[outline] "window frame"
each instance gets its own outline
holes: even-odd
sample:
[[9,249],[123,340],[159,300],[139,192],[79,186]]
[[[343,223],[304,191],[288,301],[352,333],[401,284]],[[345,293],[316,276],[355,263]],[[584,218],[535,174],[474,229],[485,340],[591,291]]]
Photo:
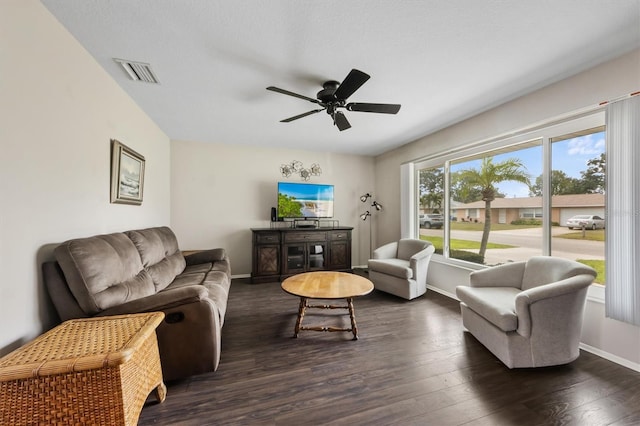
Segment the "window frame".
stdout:
[[[542,210],[542,218],[551,218],[551,172],[552,142],[560,136],[605,126],[605,112],[603,108],[597,108],[565,117],[557,120],[539,124],[503,135],[463,145],[457,148],[433,154],[410,162],[415,182],[419,182],[419,174],[422,169],[444,168],[444,192],[443,209],[446,213],[451,211],[450,189],[451,181],[450,170],[451,164],[477,157],[497,154],[511,150],[524,148],[529,144],[542,145],[543,191]],[[469,269],[483,269],[487,266],[449,257],[450,225],[450,217],[447,213],[443,229],[443,255],[435,254],[435,258],[440,262],[463,267]],[[551,255],[551,220],[543,220],[541,255]],[[418,224],[419,206],[419,188],[417,184],[413,191],[414,202],[409,221]],[[420,237],[420,226],[414,228],[413,238]]]

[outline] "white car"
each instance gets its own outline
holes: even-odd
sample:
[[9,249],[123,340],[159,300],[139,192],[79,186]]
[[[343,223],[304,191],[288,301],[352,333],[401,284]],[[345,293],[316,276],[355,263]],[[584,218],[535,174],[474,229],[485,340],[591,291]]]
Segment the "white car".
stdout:
[[419,214],[419,221],[420,227],[429,229],[434,228],[441,229],[443,226],[443,216],[439,214]]
[[567,225],[568,229],[578,228],[582,228],[583,224],[586,229],[592,229],[592,230],[605,228],[605,221],[602,217],[595,215],[576,215],[567,220]]

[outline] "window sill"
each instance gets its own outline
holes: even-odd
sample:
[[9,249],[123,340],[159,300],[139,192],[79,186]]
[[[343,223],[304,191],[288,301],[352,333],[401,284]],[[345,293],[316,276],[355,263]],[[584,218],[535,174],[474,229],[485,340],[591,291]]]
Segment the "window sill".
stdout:
[[604,304],[605,300],[605,286],[598,284],[592,284],[588,290],[587,296],[587,300],[598,303]]

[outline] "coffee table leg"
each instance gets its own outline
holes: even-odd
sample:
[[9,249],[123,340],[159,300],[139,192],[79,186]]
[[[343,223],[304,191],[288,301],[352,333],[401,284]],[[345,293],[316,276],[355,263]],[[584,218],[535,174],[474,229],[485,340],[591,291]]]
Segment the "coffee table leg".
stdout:
[[303,297],[300,297],[300,301],[298,315],[295,327],[294,334],[293,338],[297,338],[300,330],[301,325],[304,315],[307,304],[307,298]]
[[353,303],[353,298],[346,298],[347,301],[349,312],[351,322],[351,326],[353,334],[354,335],[353,340],[358,340],[357,327],[355,319],[355,315]]

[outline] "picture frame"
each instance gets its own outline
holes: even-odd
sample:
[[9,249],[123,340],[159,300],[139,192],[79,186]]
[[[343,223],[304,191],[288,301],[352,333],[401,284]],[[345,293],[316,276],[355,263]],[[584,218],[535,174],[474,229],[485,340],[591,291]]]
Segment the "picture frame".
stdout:
[[127,146],[112,138],[111,143],[111,203],[141,205],[143,200],[145,160],[143,156]]

